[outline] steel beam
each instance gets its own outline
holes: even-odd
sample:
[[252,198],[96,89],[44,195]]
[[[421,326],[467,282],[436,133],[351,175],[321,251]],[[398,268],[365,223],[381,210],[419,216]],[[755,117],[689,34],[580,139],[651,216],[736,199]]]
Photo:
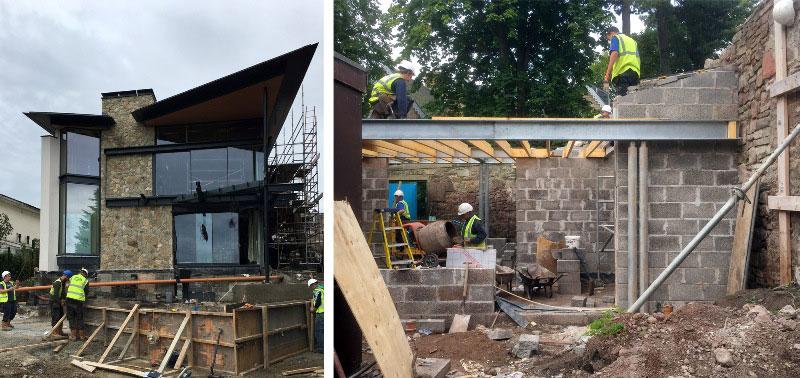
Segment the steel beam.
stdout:
[[732,140],[728,133],[728,121],[691,121],[628,119],[540,119],[518,120],[432,120],[410,119],[399,120],[366,119],[362,120],[362,140],[369,140],[521,140],[616,140],[620,141],[639,140],[655,141],[660,140]]

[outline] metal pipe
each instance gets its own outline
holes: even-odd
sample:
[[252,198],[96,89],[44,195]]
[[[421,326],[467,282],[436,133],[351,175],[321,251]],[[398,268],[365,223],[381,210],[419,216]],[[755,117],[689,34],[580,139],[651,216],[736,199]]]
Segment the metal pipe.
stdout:
[[700,231],[659,275],[638,299],[635,303],[628,308],[627,312],[636,312],[642,305],[660,286],[719,222],[736,204],[743,194],[747,192],[764,173],[768,167],[772,164],[800,133],[800,124],[798,124],[787,137],[773,152],[740,188],[734,190],[729,199],[707,224]]
[[630,142],[628,150],[628,186],[627,190],[628,204],[628,224],[627,245],[628,249],[627,270],[627,303],[631,303],[632,299],[637,296],[638,291],[637,266],[637,246],[638,242],[637,237],[637,217],[638,213],[637,208],[637,199],[638,195],[637,190],[638,150],[635,142]]
[[[177,280],[173,279],[153,280],[139,280],[117,281],[112,281],[90,282],[89,287],[114,286],[149,285],[172,285],[178,283],[225,282],[254,282],[265,281],[266,276],[252,276],[248,277],[240,276],[234,276],[230,277],[218,277],[196,278],[189,278]],[[40,286],[22,287],[15,290],[18,292],[23,292],[44,290],[48,290],[52,287],[48,285],[46,286]],[[269,276],[270,279],[277,279],[282,276]]]
[[[638,294],[641,295],[646,289],[649,284],[649,260],[648,235],[649,209],[648,186],[649,170],[647,142],[642,141],[639,147],[639,168],[638,172],[639,180],[639,233],[638,237],[639,259],[639,281]],[[646,304],[642,310],[648,312]]]

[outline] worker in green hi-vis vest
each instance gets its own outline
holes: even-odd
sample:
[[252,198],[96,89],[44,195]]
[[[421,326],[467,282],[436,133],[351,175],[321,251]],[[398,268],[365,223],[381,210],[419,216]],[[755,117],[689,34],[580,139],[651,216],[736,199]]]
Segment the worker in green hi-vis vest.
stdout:
[[458,208],[458,215],[462,225],[460,234],[463,239],[463,245],[465,248],[469,247],[486,248],[486,241],[487,235],[481,219],[475,214],[471,205],[467,203],[461,203]]
[[312,301],[310,310],[314,315],[314,352],[323,353],[324,349],[324,283],[311,277],[307,283],[309,287],[316,284],[312,292]]
[[374,83],[370,96],[369,102],[373,107],[368,118],[381,119],[385,119],[389,118],[400,119],[406,118],[408,111],[412,107],[413,101],[408,95],[408,87],[414,75],[412,63],[404,60],[396,67],[396,72],[385,76]]
[[3,313],[2,324],[0,327],[3,331],[8,331],[12,329],[11,320],[13,320],[17,312],[16,290],[18,286],[15,282],[11,281],[11,273],[5,270],[2,274],[2,281],[0,281],[0,306],[2,306]]
[[86,298],[86,289],[89,283],[89,273],[87,269],[81,268],[80,273],[72,276],[67,286],[66,302],[67,304],[67,315],[71,332],[70,335],[70,340],[86,340],[84,320],[84,309]]
[[611,81],[618,95],[623,96],[627,94],[628,87],[639,84],[640,74],[640,59],[637,44],[635,40],[628,36],[620,33],[618,28],[612,26],[607,30],[606,37],[610,43],[609,52],[609,60],[604,79],[604,87]]

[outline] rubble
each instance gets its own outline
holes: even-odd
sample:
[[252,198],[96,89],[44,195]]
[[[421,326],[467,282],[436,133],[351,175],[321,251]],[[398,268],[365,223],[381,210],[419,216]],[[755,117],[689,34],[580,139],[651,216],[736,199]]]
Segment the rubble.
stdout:
[[519,358],[529,358],[534,352],[538,351],[539,345],[539,337],[540,336],[536,335],[525,334],[520,336],[519,341],[514,346],[511,352],[514,357]]
[[491,329],[487,331],[487,338],[494,340],[505,340],[513,338],[513,333],[510,329],[494,328],[496,329]]

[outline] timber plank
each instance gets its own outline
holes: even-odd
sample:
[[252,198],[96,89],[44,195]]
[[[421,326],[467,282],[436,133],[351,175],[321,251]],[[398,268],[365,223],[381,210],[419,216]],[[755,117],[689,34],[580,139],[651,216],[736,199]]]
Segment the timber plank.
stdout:
[[800,196],[768,196],[768,208],[771,210],[789,211],[796,212],[800,212]]
[[[123,333],[127,325],[134,316],[138,311],[140,305],[137,302],[130,311],[128,315],[119,328],[118,332],[115,335],[98,361],[98,363],[103,363],[108,356],[116,342]],[[136,330],[133,331],[136,332]]]
[[345,201],[335,201],[334,206],[334,246],[338,255],[334,263],[334,277],[351,309],[368,343],[372,349],[377,363],[386,377],[413,377],[413,356],[402,327],[397,311],[362,232],[361,228],[349,204]]
[[739,291],[745,289],[748,273],[753,231],[758,203],[760,184],[760,180],[757,181],[746,194],[747,198],[752,202],[740,201],[737,208],[737,214],[733,245],[729,262],[729,268],[727,290],[727,294],[734,294]]

